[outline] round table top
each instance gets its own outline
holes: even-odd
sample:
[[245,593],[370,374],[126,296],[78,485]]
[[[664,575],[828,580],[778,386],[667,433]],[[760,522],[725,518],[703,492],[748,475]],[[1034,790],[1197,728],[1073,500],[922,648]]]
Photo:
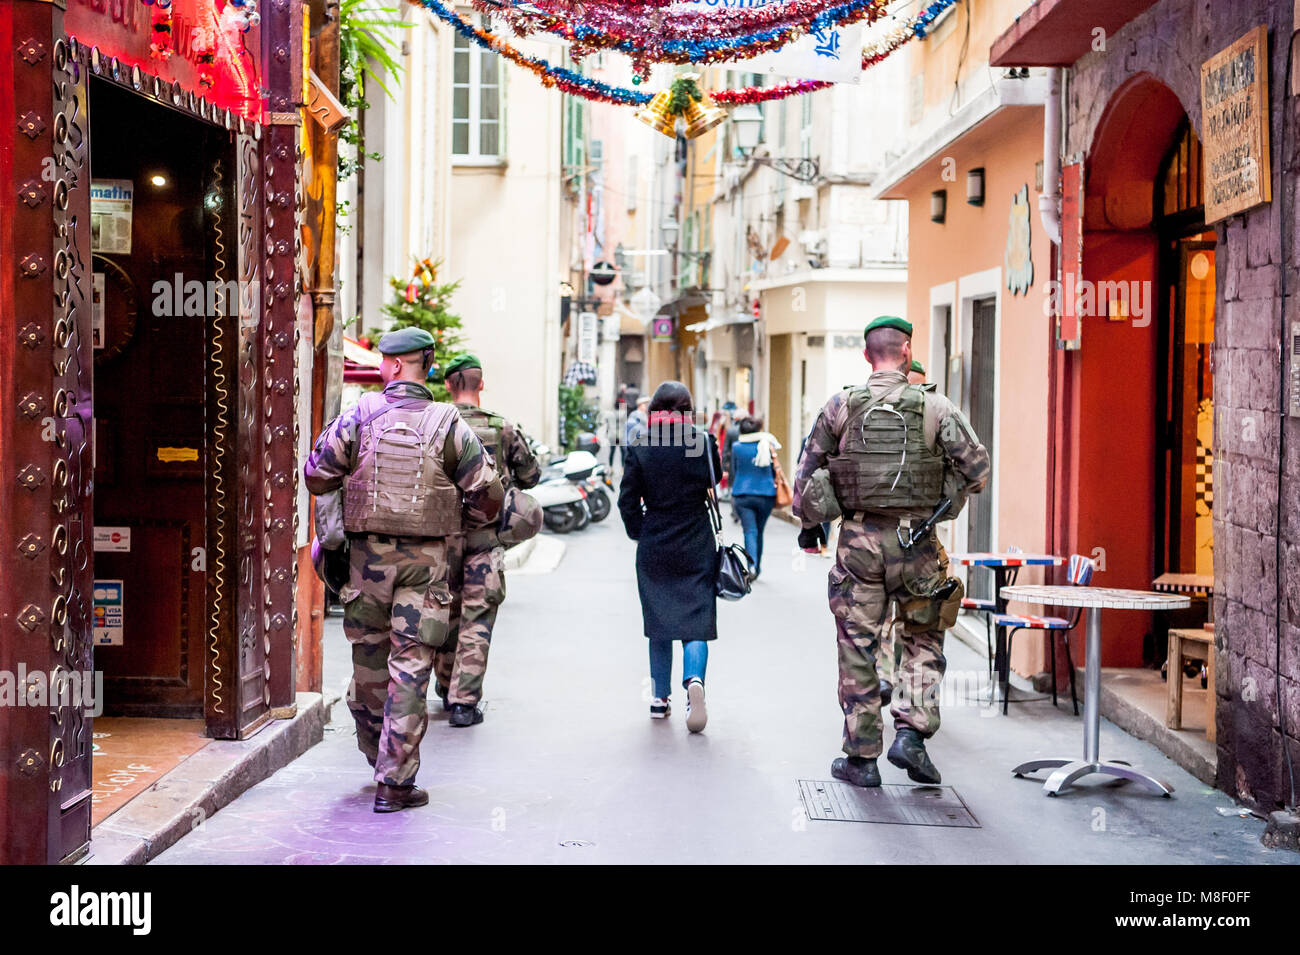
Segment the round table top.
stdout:
[[1007,599],[1043,605],[1143,610],[1168,610],[1190,607],[1190,599],[1185,596],[1147,591],[1085,586],[1017,584],[1003,587],[1000,592],[1001,596]]
[[1062,564],[1064,559],[1056,555],[1038,554],[1031,554],[1019,552],[962,552],[948,555],[950,560],[962,565],[997,567],[1042,566],[1054,566]]

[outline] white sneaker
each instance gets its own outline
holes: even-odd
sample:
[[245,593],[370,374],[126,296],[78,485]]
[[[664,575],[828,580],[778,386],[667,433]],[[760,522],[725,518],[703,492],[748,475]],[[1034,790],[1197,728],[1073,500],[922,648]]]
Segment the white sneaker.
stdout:
[[707,708],[706,710],[704,684],[699,679],[692,679],[687,686],[687,713],[686,726],[691,733],[699,733],[704,729],[707,723]]
[[666,698],[654,697],[650,703],[650,717],[653,719],[665,719],[670,715],[671,711],[670,701]]

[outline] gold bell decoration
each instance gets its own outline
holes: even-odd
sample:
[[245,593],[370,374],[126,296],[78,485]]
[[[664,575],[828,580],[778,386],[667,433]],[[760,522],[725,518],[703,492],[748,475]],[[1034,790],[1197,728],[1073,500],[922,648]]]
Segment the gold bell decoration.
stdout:
[[675,139],[677,118],[683,119],[685,137],[691,139],[696,138],[721,123],[727,116],[726,111],[719,107],[702,92],[698,83],[698,74],[688,73],[675,77],[669,89],[658,92],[647,105],[636,113],[637,118],[665,136]]
[[658,132],[670,138],[675,138],[676,115],[669,112],[669,106],[672,95],[669,90],[662,90],[654,95],[650,102],[635,113],[636,118]]
[[684,115],[686,126],[684,134],[688,139],[694,139],[723,122],[727,117],[727,111],[717,105],[706,95],[702,95],[700,100],[691,102]]

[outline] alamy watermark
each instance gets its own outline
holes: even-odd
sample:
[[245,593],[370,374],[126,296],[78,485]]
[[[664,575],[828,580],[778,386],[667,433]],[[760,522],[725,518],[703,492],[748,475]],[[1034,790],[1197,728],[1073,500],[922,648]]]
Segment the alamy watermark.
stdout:
[[1067,275],[1064,283],[1053,279],[1046,284],[1046,295],[1044,299],[1044,314],[1049,317],[1064,313],[1064,303],[1071,302],[1074,307],[1074,314],[1080,317],[1104,317],[1115,320],[1129,320],[1135,329],[1150,326],[1154,299],[1153,283],[1149,281],[1105,281],[1095,282],[1086,279],[1076,280],[1073,275]]
[[15,707],[35,707],[42,708],[70,706],[80,708],[87,717],[99,717],[103,712],[103,671],[72,671],[57,669],[47,672],[39,670],[28,670],[25,663],[19,663],[16,671],[0,670],[0,708]]

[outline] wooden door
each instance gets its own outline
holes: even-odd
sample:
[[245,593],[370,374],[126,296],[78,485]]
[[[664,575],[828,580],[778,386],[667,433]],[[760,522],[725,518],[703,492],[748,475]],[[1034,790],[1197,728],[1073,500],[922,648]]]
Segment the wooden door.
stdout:
[[97,631],[96,666],[105,673],[105,712],[111,715],[198,717],[203,712],[207,563],[205,480],[209,465],[205,399],[205,354],[214,306],[227,291],[214,281],[204,211],[211,185],[208,171],[229,152],[228,138],[198,121],[101,80],[91,78],[92,175],[95,182],[128,182],[134,186],[130,252],[114,252],[105,247],[93,257],[96,288],[104,318],[101,344],[95,349],[95,525],[99,532],[92,566],[100,588],[121,600],[121,626]]
[[[993,433],[995,425],[996,311],[996,299],[989,298],[975,301],[972,307],[971,354],[968,418],[979,439],[989,451],[992,467]],[[993,528],[993,500],[996,489],[991,485],[982,493],[971,496],[968,505],[968,550],[976,552],[989,551],[995,548]],[[972,597],[986,599],[993,597],[992,573],[972,575],[970,590]]]

